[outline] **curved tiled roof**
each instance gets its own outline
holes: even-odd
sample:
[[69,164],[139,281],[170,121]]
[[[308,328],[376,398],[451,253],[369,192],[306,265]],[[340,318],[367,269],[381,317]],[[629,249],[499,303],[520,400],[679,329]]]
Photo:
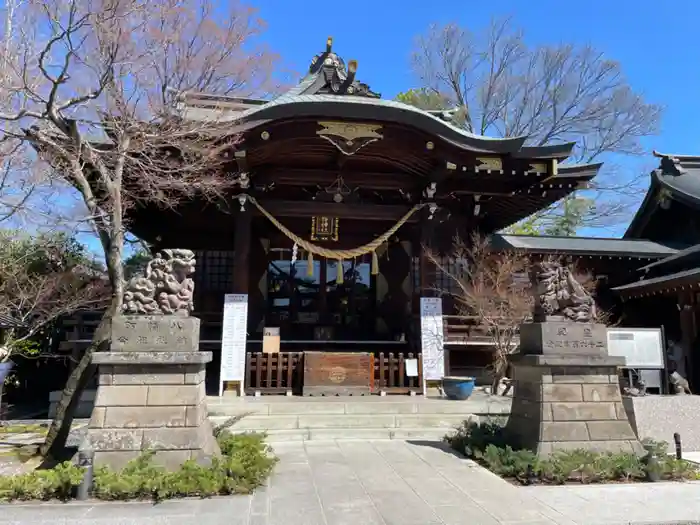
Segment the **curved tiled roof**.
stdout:
[[[204,120],[216,118],[221,121],[230,121],[243,125],[251,121],[264,121],[279,120],[295,117],[349,118],[397,123],[412,126],[439,137],[461,148],[477,152],[492,153],[512,153],[519,157],[564,159],[569,156],[575,144],[571,143],[537,147],[522,147],[528,137],[494,138],[476,135],[439,118],[428,112],[398,101],[343,95],[283,95],[261,106],[253,107],[242,112],[226,111],[224,99],[219,109],[187,106],[183,109],[183,117],[194,120]],[[233,127],[232,132],[239,131]]]
[[638,235],[649,217],[658,205],[658,194],[660,190],[668,191],[670,197],[700,209],[700,156],[680,155],[665,154],[654,151],[654,156],[660,158],[660,166],[651,173],[651,183],[644,200],[631,222],[624,237],[632,237]]
[[179,95],[180,108],[184,117],[193,120],[205,120],[230,121],[238,124],[230,132],[240,132],[251,128],[250,122],[268,121],[299,117],[333,118],[367,120],[408,125],[440,138],[462,149],[482,153],[510,154],[522,158],[552,159],[563,160],[569,156],[575,144],[570,143],[533,147],[524,147],[527,136],[503,138],[492,138],[474,134],[451,123],[449,112],[430,112],[398,101],[382,99],[365,84],[355,79],[357,64],[354,60],[346,67],[345,61],[332,51],[332,39],[328,39],[326,51],[315,55],[307,75],[295,86],[282,95],[265,103],[251,99],[249,105],[239,98],[192,93]]

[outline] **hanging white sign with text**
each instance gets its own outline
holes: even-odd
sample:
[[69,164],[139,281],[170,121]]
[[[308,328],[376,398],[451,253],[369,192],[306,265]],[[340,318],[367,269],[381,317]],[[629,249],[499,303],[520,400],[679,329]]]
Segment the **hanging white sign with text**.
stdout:
[[223,319],[221,342],[221,355],[220,376],[219,395],[223,395],[223,386],[225,381],[238,381],[240,385],[240,395],[243,395],[245,371],[248,309],[248,294],[226,294],[224,298]]
[[423,376],[425,380],[441,380],[444,376],[444,337],[442,303],[442,299],[438,298],[422,297],[420,301],[421,333],[421,344],[423,364]]

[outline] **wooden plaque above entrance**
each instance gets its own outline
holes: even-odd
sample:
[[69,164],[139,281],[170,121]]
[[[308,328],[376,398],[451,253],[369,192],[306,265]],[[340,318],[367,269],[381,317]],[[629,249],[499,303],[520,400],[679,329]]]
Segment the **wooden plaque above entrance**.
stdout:
[[373,355],[369,353],[309,352],[304,352],[304,380],[303,395],[307,396],[320,395],[367,395],[371,393],[373,378]]
[[316,216],[312,217],[311,241],[338,241],[338,229],[339,221],[337,217]]

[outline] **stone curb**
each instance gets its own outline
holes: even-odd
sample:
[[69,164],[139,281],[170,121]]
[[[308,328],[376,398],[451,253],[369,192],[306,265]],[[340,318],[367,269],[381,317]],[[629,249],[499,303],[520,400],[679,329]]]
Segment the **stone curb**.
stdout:
[[683,520],[679,521],[641,521],[627,522],[621,523],[618,525],[700,525],[700,521],[694,520]]

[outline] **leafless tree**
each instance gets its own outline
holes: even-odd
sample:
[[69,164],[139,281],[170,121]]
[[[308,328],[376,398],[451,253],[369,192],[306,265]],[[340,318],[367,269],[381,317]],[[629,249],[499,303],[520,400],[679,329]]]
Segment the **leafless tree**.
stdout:
[[[423,87],[462,110],[465,129],[473,133],[496,136],[528,136],[529,145],[543,145],[548,143],[577,142],[571,162],[584,163],[609,159],[609,154],[639,155],[645,151],[641,139],[658,133],[662,110],[660,106],[646,102],[641,94],[632,89],[624,75],[620,64],[590,46],[578,47],[567,44],[528,46],[522,33],[508,19],[495,21],[484,31],[475,33],[456,24],[435,25],[417,39],[413,58],[413,68]],[[587,218],[587,225],[610,225],[630,204],[630,199],[620,197],[638,196],[639,190],[634,181],[612,171],[602,173],[589,195],[597,202]],[[612,192],[616,199],[605,199]]]
[[47,330],[50,325],[64,316],[83,310],[103,307],[109,295],[109,287],[103,273],[66,253],[66,244],[61,236],[41,235],[30,237],[19,232],[6,230],[0,233],[0,313],[16,322],[19,328],[7,331],[4,340],[0,342],[0,362],[4,362],[16,355],[35,355],[37,348],[28,343]]
[[[27,205],[32,196],[36,195],[36,182],[35,177],[28,177],[26,169],[26,147],[10,137],[4,136],[0,142],[0,225],[6,226],[19,215],[28,209]],[[4,109],[5,94],[1,88],[7,85],[7,80],[11,79],[14,51],[12,44],[15,33],[15,21],[18,8],[22,4],[22,0],[7,0],[2,11],[3,24],[2,43],[2,61],[0,61],[0,108]]]
[[492,374],[492,392],[497,393],[500,382],[506,375],[508,367],[508,356],[518,348],[518,337],[520,325],[532,316],[533,296],[528,277],[530,261],[527,255],[518,251],[501,252],[495,253],[490,246],[487,238],[474,234],[466,241],[459,239],[455,240],[452,251],[448,256],[453,264],[446,264],[445,259],[429,251],[427,258],[457,286],[439,292],[450,294],[454,299],[458,313],[465,319],[473,322],[489,336],[493,346],[493,358],[490,367]]
[[[467,241],[457,238],[447,259],[427,250],[429,260],[455,285],[437,292],[452,297],[458,313],[464,321],[472,323],[490,339],[493,347],[492,361],[489,367],[492,377],[491,393],[497,394],[500,383],[508,372],[509,356],[519,349],[519,338],[520,326],[526,322],[531,322],[535,298],[530,273],[533,264],[540,262],[555,262],[569,267],[573,276],[591,296],[595,298],[598,282],[590,272],[581,269],[578,264],[567,262],[567,257],[560,255],[529,254],[518,250],[495,251],[487,238],[475,233]],[[608,311],[596,308],[595,323],[610,324],[612,314]]]
[[8,108],[0,115],[4,136],[32,146],[42,162],[50,167],[51,179],[68,185],[79,197],[91,226],[103,249],[112,298],[92,343],[69,378],[41,454],[52,454],[64,447],[75,406],[92,373],[91,354],[108,346],[110,318],[120,311],[124,284],[123,255],[130,208],[145,204],[173,207],[185,200],[223,198],[233,182],[223,172],[236,138],[227,137],[225,126],[214,121],[187,122],[178,117],[169,105],[168,91],[205,90],[220,93],[264,91],[270,88],[270,70],[277,58],[256,46],[253,38],[262,26],[252,11],[233,2],[229,14],[222,12],[215,1],[169,0],[157,2],[147,0],[27,0],[16,22],[12,48],[18,51],[7,59],[11,72],[1,89],[8,95]]

